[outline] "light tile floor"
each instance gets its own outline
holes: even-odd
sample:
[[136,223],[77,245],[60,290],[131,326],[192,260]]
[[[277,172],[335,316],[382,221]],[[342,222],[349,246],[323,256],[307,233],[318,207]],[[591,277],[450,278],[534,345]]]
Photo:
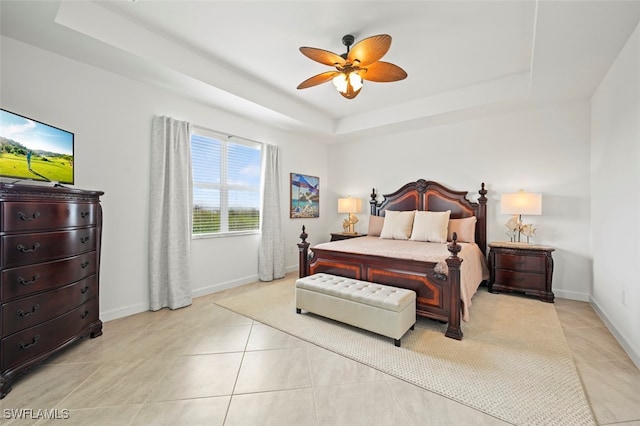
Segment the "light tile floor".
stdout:
[[[129,425],[385,425],[505,425],[502,421],[310,344],[217,306],[212,301],[269,284],[248,285],[196,299],[191,307],[174,311],[147,312],[105,323],[103,337],[80,342],[21,378],[7,397],[0,401],[0,424]],[[597,421],[601,424],[623,424],[627,426],[640,426],[640,373],[587,303],[557,299],[555,306]],[[36,416],[38,409],[56,409],[59,417],[68,416],[66,420],[12,419],[12,410],[31,409]]]

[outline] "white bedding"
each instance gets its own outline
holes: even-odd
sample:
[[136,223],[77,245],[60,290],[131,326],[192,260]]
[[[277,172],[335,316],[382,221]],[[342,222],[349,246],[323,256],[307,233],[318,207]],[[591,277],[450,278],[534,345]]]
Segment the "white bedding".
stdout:
[[[416,260],[436,263],[435,272],[447,274],[448,268],[445,259],[451,255],[445,243],[435,243],[405,240],[384,239],[377,237],[364,236],[356,238],[319,244],[313,248],[344,252]],[[462,248],[458,256],[463,259],[461,266],[461,282],[462,320],[469,321],[469,309],[472,304],[471,300],[481,282],[489,278],[489,273],[485,258],[478,246],[473,243],[458,243]]]

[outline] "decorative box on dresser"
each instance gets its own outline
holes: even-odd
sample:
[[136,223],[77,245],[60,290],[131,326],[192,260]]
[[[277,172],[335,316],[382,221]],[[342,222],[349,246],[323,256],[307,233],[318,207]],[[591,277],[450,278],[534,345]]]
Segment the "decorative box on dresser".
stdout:
[[552,288],[553,266],[552,252],[556,249],[550,247],[526,243],[504,242],[493,242],[488,244],[490,248],[489,257],[490,279],[488,287],[490,292],[495,293],[502,291],[511,291],[520,292],[537,297],[546,302],[554,302],[554,295]]
[[96,337],[102,334],[102,323],[99,318],[99,270],[102,226],[101,191],[89,191],[52,186],[0,184],[0,398],[5,397],[17,377],[77,340],[87,336]]

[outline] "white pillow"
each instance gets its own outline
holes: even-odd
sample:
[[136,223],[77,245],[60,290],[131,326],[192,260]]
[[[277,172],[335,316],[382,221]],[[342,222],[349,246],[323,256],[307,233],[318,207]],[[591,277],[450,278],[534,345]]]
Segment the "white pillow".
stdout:
[[413,228],[410,239],[416,241],[422,241],[442,243],[447,242],[447,235],[450,213],[452,211],[448,210],[443,212],[423,211],[417,211],[415,214]]
[[415,211],[386,211],[382,230],[379,238],[406,240],[410,237],[414,220]]

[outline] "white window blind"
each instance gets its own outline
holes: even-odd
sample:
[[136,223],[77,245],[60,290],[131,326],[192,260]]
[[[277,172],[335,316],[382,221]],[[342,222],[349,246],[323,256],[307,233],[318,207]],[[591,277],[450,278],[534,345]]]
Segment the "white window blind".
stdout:
[[200,235],[255,231],[259,230],[261,174],[261,144],[242,140],[230,141],[228,137],[196,129],[192,132],[191,141],[193,176],[193,235]]

